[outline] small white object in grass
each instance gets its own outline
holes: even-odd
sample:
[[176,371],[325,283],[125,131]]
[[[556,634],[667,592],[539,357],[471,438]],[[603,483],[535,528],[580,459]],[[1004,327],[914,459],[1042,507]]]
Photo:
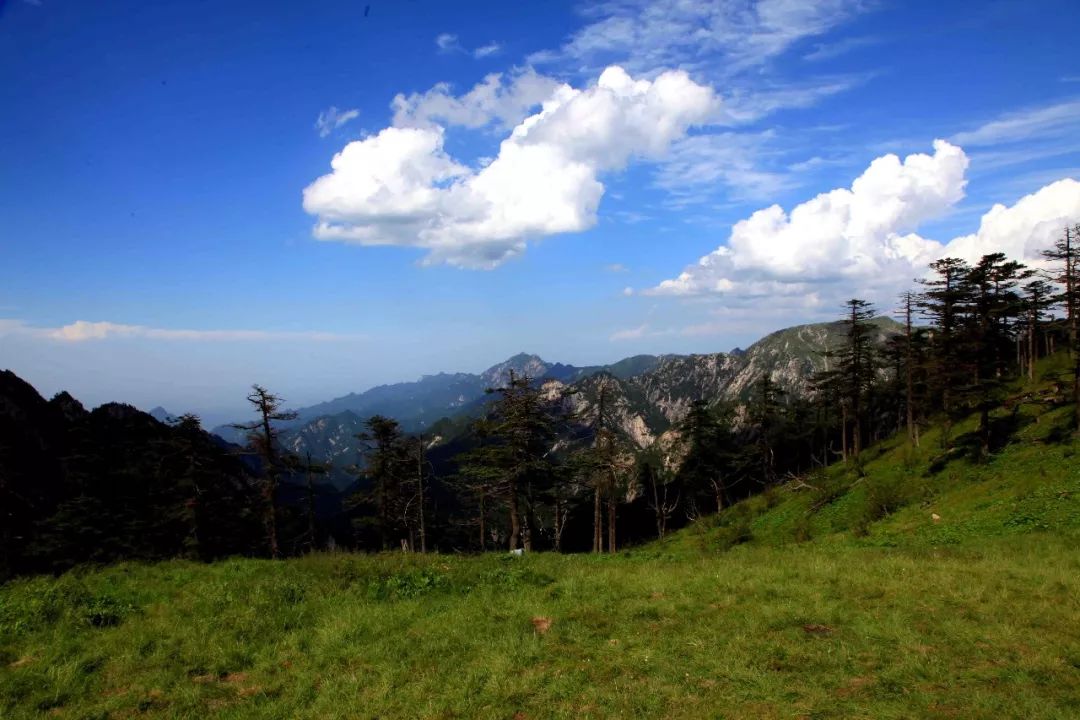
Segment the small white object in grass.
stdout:
[[937,513],[932,513],[931,516],[932,520],[936,523],[940,522],[941,518]]
[[525,549],[521,548],[517,548],[510,551],[511,556],[512,555],[519,556],[523,555]]

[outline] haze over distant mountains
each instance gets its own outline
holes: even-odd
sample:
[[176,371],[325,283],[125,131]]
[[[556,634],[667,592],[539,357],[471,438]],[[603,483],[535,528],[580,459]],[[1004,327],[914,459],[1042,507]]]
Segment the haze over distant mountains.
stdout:
[[[682,419],[693,400],[741,402],[746,399],[755,380],[767,372],[780,389],[797,397],[808,393],[812,374],[826,367],[825,351],[837,345],[845,330],[841,322],[799,325],[772,333],[743,350],[699,355],[636,355],[608,365],[582,367],[545,361],[537,355],[520,353],[479,373],[442,373],[425,376],[416,381],[383,385],[298,409],[298,419],[283,424],[282,444],[292,452],[343,467],[356,462],[359,445],[356,435],[363,432],[366,419],[376,414],[392,417],[409,433],[432,432],[434,442],[463,424],[461,420],[480,414],[486,400],[485,389],[504,385],[511,372],[532,377],[555,391],[572,391],[569,397],[575,411],[585,418],[594,413],[599,393],[603,387],[622,435],[637,447],[646,448]],[[899,323],[881,316],[874,321],[879,330],[879,341],[901,329]],[[245,440],[234,428],[223,424],[212,431],[230,442],[241,443]]]

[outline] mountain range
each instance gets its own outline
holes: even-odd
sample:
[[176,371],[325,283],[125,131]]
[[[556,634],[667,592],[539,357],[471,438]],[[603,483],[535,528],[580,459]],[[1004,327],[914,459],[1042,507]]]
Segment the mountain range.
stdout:
[[[282,444],[290,451],[343,469],[356,462],[360,448],[356,435],[363,432],[365,419],[377,414],[395,418],[407,433],[430,433],[434,444],[461,429],[468,418],[481,414],[486,401],[485,389],[504,385],[511,372],[532,377],[550,392],[566,393],[572,408],[585,420],[595,413],[601,389],[622,435],[637,448],[647,448],[684,417],[693,401],[744,403],[756,379],[766,372],[781,390],[796,397],[808,393],[812,374],[826,368],[825,352],[841,343],[846,328],[841,321],[797,326],[771,333],[744,350],[706,354],[678,355],[636,355],[608,365],[582,367],[545,361],[537,355],[520,353],[479,373],[441,373],[422,377],[419,381],[383,385],[297,410],[297,419],[282,424]],[[879,343],[902,327],[886,317],[875,318]],[[232,443],[244,442],[237,430],[225,424],[211,431]],[[346,473],[337,479],[339,483],[349,482]]]

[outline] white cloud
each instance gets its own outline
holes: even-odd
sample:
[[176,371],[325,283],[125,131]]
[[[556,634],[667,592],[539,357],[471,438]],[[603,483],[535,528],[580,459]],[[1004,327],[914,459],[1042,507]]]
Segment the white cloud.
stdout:
[[370,138],[352,142],[332,159],[332,172],[316,180],[304,190],[304,210],[317,217],[315,237],[367,245],[403,245],[427,249],[426,264],[444,262],[462,267],[492,268],[524,251],[528,240],[559,233],[583,231],[595,224],[597,208],[604,191],[598,175],[623,168],[632,159],[658,161],[690,127],[708,123],[717,111],[717,100],[711,88],[694,83],[683,71],[664,72],[652,81],[633,78],[619,67],[609,67],[594,85],[580,91],[565,85],[557,87],[537,113],[521,121],[501,144],[498,156],[481,169],[467,169],[450,158],[443,148],[443,130],[439,127],[391,127]]
[[440,52],[447,53],[458,51],[462,49],[457,35],[449,33],[441,33],[435,37],[435,43]]
[[688,295],[709,293],[767,295],[805,292],[807,282],[892,275],[922,263],[936,251],[937,245],[912,233],[922,222],[939,216],[963,197],[968,159],[961,149],[943,141],[934,141],[935,155],[915,154],[903,160],[893,154],[877,158],[851,186],[824,193],[795,207],[789,214],[775,204],[735,224],[728,242],[673,279],[666,280],[650,291],[655,294]]
[[706,57],[712,58],[711,65],[728,74],[754,67],[782,54],[798,40],[823,34],[851,17],[865,5],[857,0],[706,0],[702,2],[683,0],[613,0],[592,5],[585,11],[591,22],[575,33],[559,50],[536,53],[529,60],[534,63],[567,61],[575,65],[620,62],[633,71],[648,72],[658,67],[678,67],[701,68]]
[[813,296],[817,305],[822,299],[816,294],[825,290],[836,296],[856,294],[875,300],[886,298],[899,287],[908,287],[915,276],[924,274],[928,263],[945,256],[958,256],[973,263],[986,253],[1001,251],[1020,261],[1038,262],[1040,251],[1049,246],[1065,224],[1080,218],[1080,183],[1068,178],[1054,183],[1008,207],[996,205],[984,215],[978,232],[944,244],[915,234],[920,224],[940,216],[963,197],[968,158],[959,147],[937,139],[933,155],[914,154],[901,161],[896,155],[879,156],[851,186],[823,193],[787,212],[775,204],[735,224],[727,243],[684,270],[681,274],[645,292],[656,295],[722,295],[739,303],[749,298]]
[[500,53],[502,49],[501,43],[493,42],[479,47],[478,47],[473,50],[473,56],[478,59],[481,59],[496,55]]
[[393,125],[398,126],[430,127],[435,125],[458,126],[473,128],[484,127],[494,122],[500,127],[509,129],[515,126],[543,102],[551,97],[561,85],[558,81],[527,69],[508,76],[498,73],[490,74],[468,92],[458,98],[451,94],[452,87],[446,83],[439,83],[425,93],[398,94],[391,103],[394,112]]
[[1041,251],[1048,248],[1060,237],[1064,227],[1073,225],[1080,220],[1080,183],[1070,177],[1052,183],[1022,198],[1010,207],[997,203],[982,217],[978,232],[953,239],[942,251],[942,256],[956,256],[972,261],[988,253],[1002,252],[1012,258],[1034,264],[1041,260]]
[[332,106],[326,110],[320,113],[314,126],[317,130],[320,137],[326,137],[335,129],[339,128],[358,117],[361,112],[357,109],[339,110],[336,106]]
[[1040,140],[1065,135],[1075,136],[1080,130],[1080,99],[1005,114],[972,130],[959,133],[951,138],[952,142],[970,146],[989,146],[1032,139]]
[[12,319],[0,319],[0,335],[24,335],[66,342],[79,342],[123,338],[142,338],[166,340],[223,341],[261,341],[284,340],[311,341],[337,341],[362,339],[362,336],[320,332],[265,331],[259,330],[202,330],[157,328],[148,326],[124,324],[102,321],[97,322],[81,320],[59,327],[42,327],[28,325],[21,321]]

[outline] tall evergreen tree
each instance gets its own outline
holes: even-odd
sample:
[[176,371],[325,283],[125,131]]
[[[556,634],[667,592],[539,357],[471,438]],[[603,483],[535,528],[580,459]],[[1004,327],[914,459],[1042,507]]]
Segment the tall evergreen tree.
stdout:
[[919,443],[919,428],[918,423],[920,399],[917,393],[917,377],[919,369],[923,362],[922,344],[923,335],[914,325],[914,316],[917,311],[918,297],[913,291],[907,291],[901,295],[901,304],[900,311],[904,328],[902,339],[902,367],[904,390],[904,417],[909,441],[917,447]]
[[1024,321],[1022,352],[1020,354],[1028,380],[1034,380],[1035,365],[1040,356],[1040,339],[1044,329],[1048,311],[1056,304],[1053,288],[1041,275],[1034,274],[1028,278],[1028,282],[1023,286],[1023,296],[1022,300]]
[[1074,429],[1080,432],[1080,223],[1072,228],[1066,227],[1054,246],[1043,253],[1045,258],[1059,265],[1053,277],[1054,281],[1061,286],[1062,291],[1057,298],[1065,310],[1069,349],[1072,356],[1072,397],[1074,409],[1073,421]]
[[1019,263],[1007,260],[1003,253],[987,254],[971,269],[967,283],[971,291],[970,318],[965,346],[968,357],[965,364],[972,369],[972,378],[969,386],[979,417],[980,455],[985,458],[990,451],[990,412],[1000,401],[1000,394],[1004,386],[1013,338],[1014,321],[1021,311],[1020,298],[1015,289],[1022,274],[1022,267]]
[[735,478],[735,454],[729,438],[730,415],[722,409],[714,409],[702,398],[692,402],[686,415],[678,427],[685,453],[677,475],[678,485],[686,495],[686,501],[696,507],[700,499],[713,503],[717,512],[725,508],[727,494],[732,489]]
[[[928,368],[932,395],[940,399],[940,407],[945,412],[946,429],[954,414],[958,393],[970,380],[970,370],[967,363],[969,356],[965,351],[965,326],[971,303],[970,266],[959,258],[944,258],[929,265],[937,276],[917,281],[925,288],[918,298],[919,311],[932,325],[930,350]],[[942,433],[942,444],[948,444],[948,431]]]
[[274,424],[297,418],[297,412],[283,410],[284,400],[256,383],[247,397],[259,418],[251,423],[233,425],[237,429],[247,432],[249,445],[262,460],[263,484],[262,490],[264,506],[264,525],[269,553],[274,558],[280,557],[277,523],[277,492],[279,477],[285,467],[285,457],[279,446],[280,430]]
[[489,442],[475,449],[465,460],[465,475],[483,480],[485,486],[493,490],[490,496],[504,501],[509,521],[508,545],[511,551],[521,547],[531,551],[536,532],[535,517],[538,485],[550,481],[554,474],[549,452],[554,435],[554,421],[551,407],[529,377],[510,372],[506,385],[486,391],[495,396],[484,429]]
[[353,506],[373,509],[373,515],[362,518],[360,526],[374,524],[380,549],[385,550],[391,549],[391,537],[395,548],[404,540],[407,544],[404,517],[403,485],[410,473],[412,466],[401,429],[397,421],[381,415],[375,415],[365,421],[365,431],[357,436],[362,444],[363,465],[360,469],[361,476],[368,486],[353,497]]
[[751,442],[745,445],[744,455],[748,456],[749,473],[762,485],[770,485],[777,480],[777,464],[776,451],[781,444],[785,433],[783,398],[785,394],[773,381],[769,373],[765,371],[756,381],[747,410],[747,422]]

